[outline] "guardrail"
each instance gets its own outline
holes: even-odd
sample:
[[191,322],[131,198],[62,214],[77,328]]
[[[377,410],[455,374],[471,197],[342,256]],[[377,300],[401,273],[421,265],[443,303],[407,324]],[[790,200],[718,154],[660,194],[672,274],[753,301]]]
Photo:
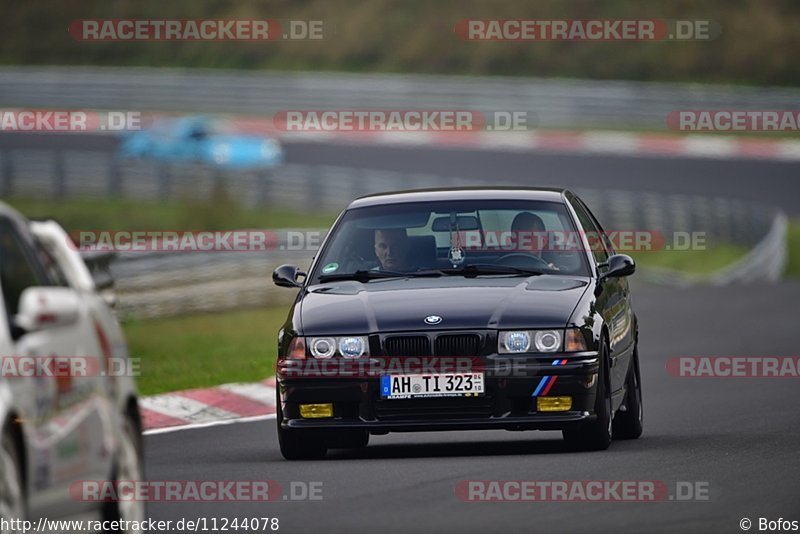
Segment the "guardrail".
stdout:
[[[226,195],[247,206],[295,206],[310,212],[339,212],[354,198],[369,193],[418,188],[488,185],[479,181],[453,177],[327,166],[289,164],[269,171],[226,172],[195,164],[164,165],[136,160],[119,160],[113,152],[97,151],[9,149],[0,152],[0,190],[6,196],[13,194],[67,198],[71,196],[126,197],[147,199],[184,198],[213,198],[224,189]],[[741,245],[753,249],[742,261],[709,276],[693,276],[662,269],[643,269],[642,276],[656,282],[680,285],[703,283],[721,284],[780,279],[786,260],[786,217],[778,211],[749,201],[688,195],[599,190],[578,190],[608,230],[658,231],[669,237],[677,232],[703,232],[709,243],[721,242]],[[117,281],[118,307],[123,316],[150,317],[271,304],[291,299],[291,292],[275,290],[268,279],[273,268],[282,263],[310,264],[314,250],[293,251],[277,249],[267,253],[121,253],[111,268]],[[537,185],[518,181],[507,185]]]
[[[425,174],[411,174],[381,170],[292,164],[267,171],[223,171],[196,164],[159,164],[138,160],[120,160],[113,152],[98,151],[7,149],[0,152],[0,189],[6,197],[14,194],[60,198],[96,196],[153,199],[212,199],[223,190],[227,196],[247,206],[295,206],[310,212],[339,212],[354,198],[370,193],[429,187],[478,186],[487,184],[463,178]],[[643,276],[657,282],[674,284],[713,283],[779,279],[786,260],[786,219],[779,211],[749,201],[688,195],[598,190],[578,190],[608,230],[652,230],[670,236],[678,232],[704,232],[709,243],[720,242],[737,244],[754,249],[746,259],[712,276],[692,276],[661,269],[643,270]],[[274,293],[268,282],[271,270],[278,264],[288,262],[308,264],[314,251],[294,252],[276,250],[268,254],[133,254],[123,255],[113,264],[121,311],[142,317],[263,304],[285,297],[289,292]],[[505,185],[537,185],[521,181]]]
[[794,109],[800,97],[798,89],[616,81],[494,77],[286,72],[248,72],[223,70],[91,67],[7,67],[0,67],[0,102],[4,106],[23,106],[74,109],[122,109],[148,111],[216,112],[267,116],[281,110],[296,109],[460,109],[480,111],[525,111],[535,114],[540,128],[631,128],[664,129],[667,114],[678,109]]
[[[150,317],[288,303],[293,298],[293,292],[273,286],[269,275],[278,264],[292,263],[305,268],[309,266],[317,249],[301,246],[298,251],[284,240],[274,244],[269,252],[123,252],[111,267],[117,281],[118,308],[123,316]],[[694,283],[730,284],[736,282],[775,281],[781,277],[786,261],[786,216],[781,211],[739,200],[627,192],[627,191],[577,190],[593,209],[608,231],[632,230],[660,232],[667,237],[676,233],[702,232],[709,245],[720,242],[740,244],[752,251],[738,263],[708,276],[692,276],[666,269],[640,269],[641,277],[659,283],[685,285]],[[292,169],[291,175],[300,176],[307,170],[317,180],[320,176],[328,178],[329,190],[351,188],[332,181],[336,177],[352,178],[353,175],[377,184],[377,177],[385,178],[385,173],[375,171],[376,182],[371,181],[370,171],[359,171],[355,175],[336,168],[336,174],[325,174],[326,168],[302,167]],[[297,192],[291,183],[285,192],[273,181],[273,201],[282,205]],[[450,177],[438,182],[432,175],[425,182],[415,177],[419,186],[449,185],[479,185],[473,182],[458,180],[456,184]],[[339,204],[341,196],[318,199],[319,204],[330,207]],[[314,233],[314,242],[320,242],[325,230],[301,230]],[[283,238],[293,233],[292,229],[279,232]],[[394,187],[376,186],[379,190],[391,190]]]

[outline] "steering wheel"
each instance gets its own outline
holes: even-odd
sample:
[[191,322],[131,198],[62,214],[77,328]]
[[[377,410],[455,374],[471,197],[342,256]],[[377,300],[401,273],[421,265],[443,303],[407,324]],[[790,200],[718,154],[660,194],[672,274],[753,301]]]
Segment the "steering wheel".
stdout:
[[540,264],[535,267],[541,267],[550,268],[550,263],[535,254],[518,252],[513,252],[500,257],[496,261],[496,263],[513,267],[526,268],[531,268],[530,260],[534,260]]

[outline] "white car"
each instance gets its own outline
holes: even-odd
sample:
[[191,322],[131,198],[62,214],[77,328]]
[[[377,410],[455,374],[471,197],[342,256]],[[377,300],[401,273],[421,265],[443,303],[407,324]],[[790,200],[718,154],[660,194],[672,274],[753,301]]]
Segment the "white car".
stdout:
[[[87,267],[61,226],[54,222],[32,223],[0,202],[0,371],[0,519],[76,518],[141,521],[145,515],[144,503],[135,501],[103,502],[82,496],[80,489],[85,480],[109,484],[115,481],[144,479],[141,429],[134,375],[138,369],[130,358],[122,331],[105,299],[98,292]],[[68,362],[67,368],[44,365],[55,361]]]

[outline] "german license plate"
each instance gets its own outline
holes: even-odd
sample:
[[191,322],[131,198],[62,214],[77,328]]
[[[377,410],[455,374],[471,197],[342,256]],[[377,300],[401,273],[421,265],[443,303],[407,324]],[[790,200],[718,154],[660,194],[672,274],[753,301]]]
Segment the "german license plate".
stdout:
[[443,397],[453,397],[484,394],[484,373],[453,373],[451,374],[423,374],[385,375],[381,376],[381,397],[387,399],[395,399]]

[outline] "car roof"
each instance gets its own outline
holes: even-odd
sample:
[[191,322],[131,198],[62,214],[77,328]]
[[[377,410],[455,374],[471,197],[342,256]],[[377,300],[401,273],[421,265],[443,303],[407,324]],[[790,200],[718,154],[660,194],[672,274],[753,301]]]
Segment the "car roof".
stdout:
[[445,201],[454,200],[528,200],[563,202],[563,196],[569,190],[562,188],[532,187],[528,188],[518,187],[461,187],[457,188],[440,188],[412,190],[373,194],[360,197],[352,202],[348,209],[399,203]]

